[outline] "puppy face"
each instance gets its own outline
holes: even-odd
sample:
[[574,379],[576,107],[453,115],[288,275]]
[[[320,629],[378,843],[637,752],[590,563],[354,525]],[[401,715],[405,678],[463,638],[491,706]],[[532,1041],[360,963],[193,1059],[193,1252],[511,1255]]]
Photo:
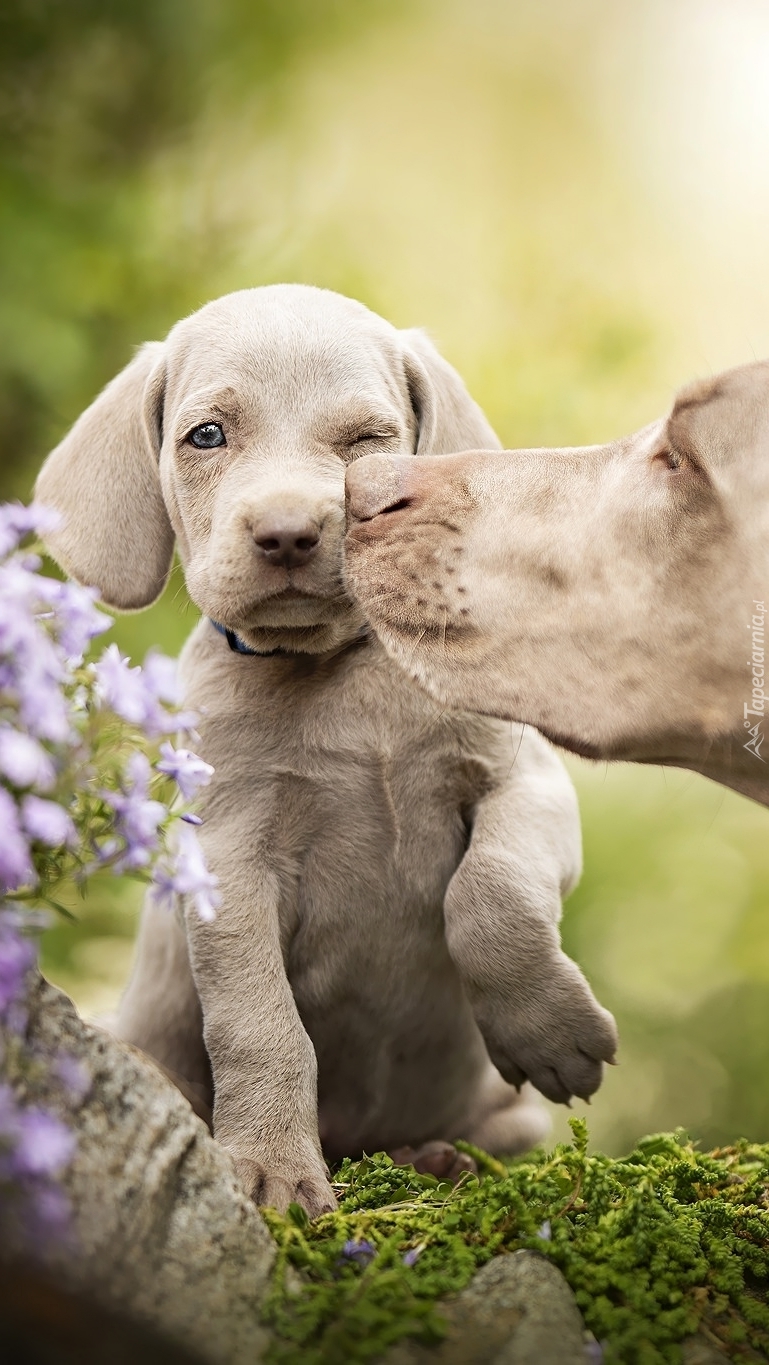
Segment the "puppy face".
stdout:
[[332,648],[357,632],[365,618],[346,591],[342,575],[345,466],[362,452],[415,452],[418,441],[418,420],[394,331],[359,307],[342,301],[292,296],[277,308],[274,292],[264,290],[256,308],[249,298],[216,302],[175,328],[168,339],[160,476],[165,502],[177,540],[191,597],[205,614],[224,622],[256,649],[280,647],[311,652]]
[[201,611],[234,631],[253,649],[325,652],[354,637],[366,618],[346,589],[343,574],[345,468],[362,453],[411,454],[472,444],[497,445],[495,436],[456,375],[421,334],[398,331],[358,303],[329,292],[301,286],[274,286],[225,296],[175,326],[164,343],[147,346],[81,418],[49,458],[38,481],[37,497],[65,514],[62,530],[50,539],[54,553],[74,577],[96,584],[108,604],[132,608],[151,602],[163,586],[176,539],[191,596]]

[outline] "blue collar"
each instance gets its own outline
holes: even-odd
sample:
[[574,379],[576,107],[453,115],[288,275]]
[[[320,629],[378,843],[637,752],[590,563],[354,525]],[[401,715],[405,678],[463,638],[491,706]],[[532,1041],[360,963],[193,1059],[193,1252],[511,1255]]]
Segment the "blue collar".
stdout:
[[239,638],[235,632],[209,617],[211,623],[217,631],[225,637],[231,651],[241,655],[267,657],[287,655],[288,651],[278,648],[268,651],[259,651],[248,646]]
[[[225,637],[231,651],[244,656],[271,657],[295,657],[295,652],[278,648],[267,651],[259,651],[247,645],[239,638],[235,632],[209,617],[210,623],[219,633]],[[363,626],[359,632],[356,638],[349,643],[354,644],[361,643],[368,638],[369,631],[368,626]]]

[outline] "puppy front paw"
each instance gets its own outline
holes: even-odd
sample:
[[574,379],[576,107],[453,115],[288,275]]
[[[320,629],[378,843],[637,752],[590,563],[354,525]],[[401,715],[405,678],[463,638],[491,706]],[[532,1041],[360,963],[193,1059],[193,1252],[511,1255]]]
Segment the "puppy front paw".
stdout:
[[287,1154],[276,1160],[249,1156],[230,1148],[237,1176],[244,1190],[257,1205],[271,1207],[284,1214],[292,1202],[299,1203],[312,1219],[336,1209],[337,1202],[328,1179],[328,1173],[320,1160],[313,1154],[303,1158],[298,1154],[293,1158]]
[[491,1060],[507,1081],[519,1087],[527,1079],[546,1097],[556,1102],[567,1103],[572,1095],[586,1100],[600,1087],[604,1062],[613,1062],[618,1044],[618,1034],[613,1016],[598,1003],[580,969],[563,954],[555,970],[532,991],[506,1005],[497,1002],[494,1011],[478,1010],[479,1022]]

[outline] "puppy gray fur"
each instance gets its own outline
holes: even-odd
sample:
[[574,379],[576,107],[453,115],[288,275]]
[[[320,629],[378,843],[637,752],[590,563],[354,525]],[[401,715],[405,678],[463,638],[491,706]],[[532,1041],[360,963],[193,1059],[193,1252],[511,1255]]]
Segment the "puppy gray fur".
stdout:
[[[594,1092],[617,1044],[614,1023],[559,945],[560,900],[580,871],[580,835],[574,791],[558,757],[535,731],[468,714],[446,714],[391,663],[344,584],[344,469],[360,452],[435,453],[499,443],[457,376],[420,332],[399,332],[362,306],[335,294],[302,286],[275,286],[227,295],[177,325],[163,344],[149,344],[103,392],[49,457],[38,480],[37,497],[65,516],[50,545],[64,567],[118,609],[141,608],[161,593],[177,542],[191,596],[204,615],[181,656],[187,703],[201,713],[202,754],[217,770],[204,804],[201,835],[208,861],[221,883],[222,905],[214,924],[202,924],[189,907],[177,918],[146,905],[135,970],[121,1007],[116,1031],[195,1087],[214,1090],[214,1133],[229,1148],[245,1185],[258,1201],[282,1208],[297,1199],[313,1216],[335,1205],[324,1159],[460,1136],[496,1151],[521,1150],[545,1135],[547,1115],[525,1079],[557,1101]],[[207,618],[221,622],[265,658],[235,654]],[[200,450],[189,439],[200,426],[220,428],[224,444]]]

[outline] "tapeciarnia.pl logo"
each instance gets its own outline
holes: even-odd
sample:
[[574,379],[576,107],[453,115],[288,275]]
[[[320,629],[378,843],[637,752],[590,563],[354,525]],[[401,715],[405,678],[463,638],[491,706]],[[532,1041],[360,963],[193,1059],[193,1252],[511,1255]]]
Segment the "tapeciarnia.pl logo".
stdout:
[[743,746],[761,761],[766,761],[761,753],[761,747],[765,738],[762,725],[766,712],[767,694],[764,687],[765,681],[765,627],[766,609],[763,601],[753,600],[753,614],[747,628],[751,633],[751,656],[748,661],[748,666],[751,671],[751,700],[744,703],[744,726],[750,736]]

